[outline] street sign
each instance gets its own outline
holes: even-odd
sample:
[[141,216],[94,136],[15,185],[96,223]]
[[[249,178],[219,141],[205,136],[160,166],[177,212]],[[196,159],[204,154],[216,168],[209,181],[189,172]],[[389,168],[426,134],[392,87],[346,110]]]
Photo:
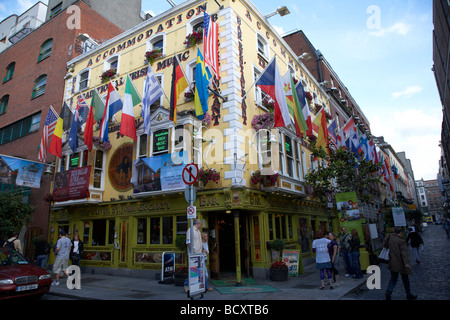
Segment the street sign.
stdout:
[[185,197],[186,201],[190,204],[195,202],[196,198],[196,192],[192,185],[188,185],[190,186],[186,186],[185,191]]
[[197,165],[193,163],[186,165],[182,172],[182,178],[185,184],[190,185],[191,185],[197,181],[199,170]]
[[194,206],[188,206],[187,209],[187,218],[190,219],[195,219],[196,217],[196,207]]

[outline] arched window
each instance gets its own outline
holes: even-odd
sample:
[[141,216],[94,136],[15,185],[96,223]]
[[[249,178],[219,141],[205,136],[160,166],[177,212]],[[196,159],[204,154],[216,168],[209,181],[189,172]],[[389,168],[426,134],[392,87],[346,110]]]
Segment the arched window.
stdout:
[[0,100],[0,115],[6,113],[7,107],[9,100],[9,95],[4,95]]
[[38,59],[38,62],[41,61],[49,56],[50,56],[52,47],[53,39],[49,38],[51,39],[46,40],[41,46],[41,48]]
[[46,76],[45,74],[40,76],[36,79],[35,84],[33,88],[32,97],[33,98],[37,97],[45,93],[46,82],[47,80],[47,74]]
[[3,78],[3,82],[5,82],[9,80],[13,77],[15,66],[15,62],[11,62],[6,68],[5,77]]

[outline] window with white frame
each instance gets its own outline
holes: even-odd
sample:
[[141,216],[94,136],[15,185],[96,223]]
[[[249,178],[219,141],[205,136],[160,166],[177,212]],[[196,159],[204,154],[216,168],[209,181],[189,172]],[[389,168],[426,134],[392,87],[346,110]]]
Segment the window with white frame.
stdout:
[[286,172],[288,176],[293,177],[294,177],[294,154],[293,147],[294,149],[292,138],[284,134],[284,146],[286,157]]
[[119,69],[118,71],[119,65],[119,55],[114,55],[116,56],[112,56],[105,61],[104,64],[104,71],[112,69],[116,69],[116,73],[119,73]]
[[195,18],[189,21],[186,26],[186,32],[187,32],[186,36],[193,33],[193,32],[202,33],[203,33],[203,27],[204,15],[203,13],[201,14]]
[[295,150],[295,154],[296,172],[297,177],[299,180],[303,180],[303,176],[302,157],[302,152],[301,147],[299,142],[294,142]]
[[104,151],[100,150],[96,150],[95,153],[94,165],[93,168],[94,168],[93,183],[92,187],[98,189],[103,189],[104,187],[104,166],[106,153]]
[[263,58],[267,61],[269,61],[269,46],[267,40],[261,34],[257,33],[257,40],[256,38],[257,44],[257,53]]
[[88,88],[89,87],[89,83],[90,69],[84,69],[86,70],[82,70],[77,76],[76,81],[76,91],[79,92],[84,90]]
[[147,134],[143,134],[138,137],[138,144],[137,148],[138,152],[138,158],[144,158],[148,157],[148,136]]
[[160,50],[163,58],[165,55],[165,34],[163,33],[151,37],[147,42],[146,45],[146,51]]

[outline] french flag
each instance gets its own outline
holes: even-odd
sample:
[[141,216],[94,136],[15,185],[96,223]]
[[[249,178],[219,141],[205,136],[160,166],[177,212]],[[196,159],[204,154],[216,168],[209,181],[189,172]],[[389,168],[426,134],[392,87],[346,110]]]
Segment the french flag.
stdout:
[[274,115],[275,113],[275,123],[274,127],[286,127],[291,124],[292,124],[283,88],[283,83],[278,67],[277,62],[275,56],[271,62],[264,71],[256,83],[256,85],[260,87],[262,91],[272,98],[275,102]]
[[109,142],[108,133],[109,135],[108,126],[108,122],[112,116],[123,108],[123,103],[118,93],[114,87],[111,82],[109,82],[107,96],[105,105],[105,109],[101,123],[100,132],[100,139],[105,142]]

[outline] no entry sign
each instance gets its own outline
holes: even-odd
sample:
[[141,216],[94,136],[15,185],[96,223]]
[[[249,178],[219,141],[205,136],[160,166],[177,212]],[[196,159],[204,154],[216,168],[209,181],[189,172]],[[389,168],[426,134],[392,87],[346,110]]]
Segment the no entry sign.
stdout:
[[190,219],[196,219],[196,207],[194,206],[188,206],[187,209],[187,218]]
[[199,171],[197,165],[193,163],[186,165],[182,173],[182,178],[185,184],[190,185],[191,185],[197,181]]

